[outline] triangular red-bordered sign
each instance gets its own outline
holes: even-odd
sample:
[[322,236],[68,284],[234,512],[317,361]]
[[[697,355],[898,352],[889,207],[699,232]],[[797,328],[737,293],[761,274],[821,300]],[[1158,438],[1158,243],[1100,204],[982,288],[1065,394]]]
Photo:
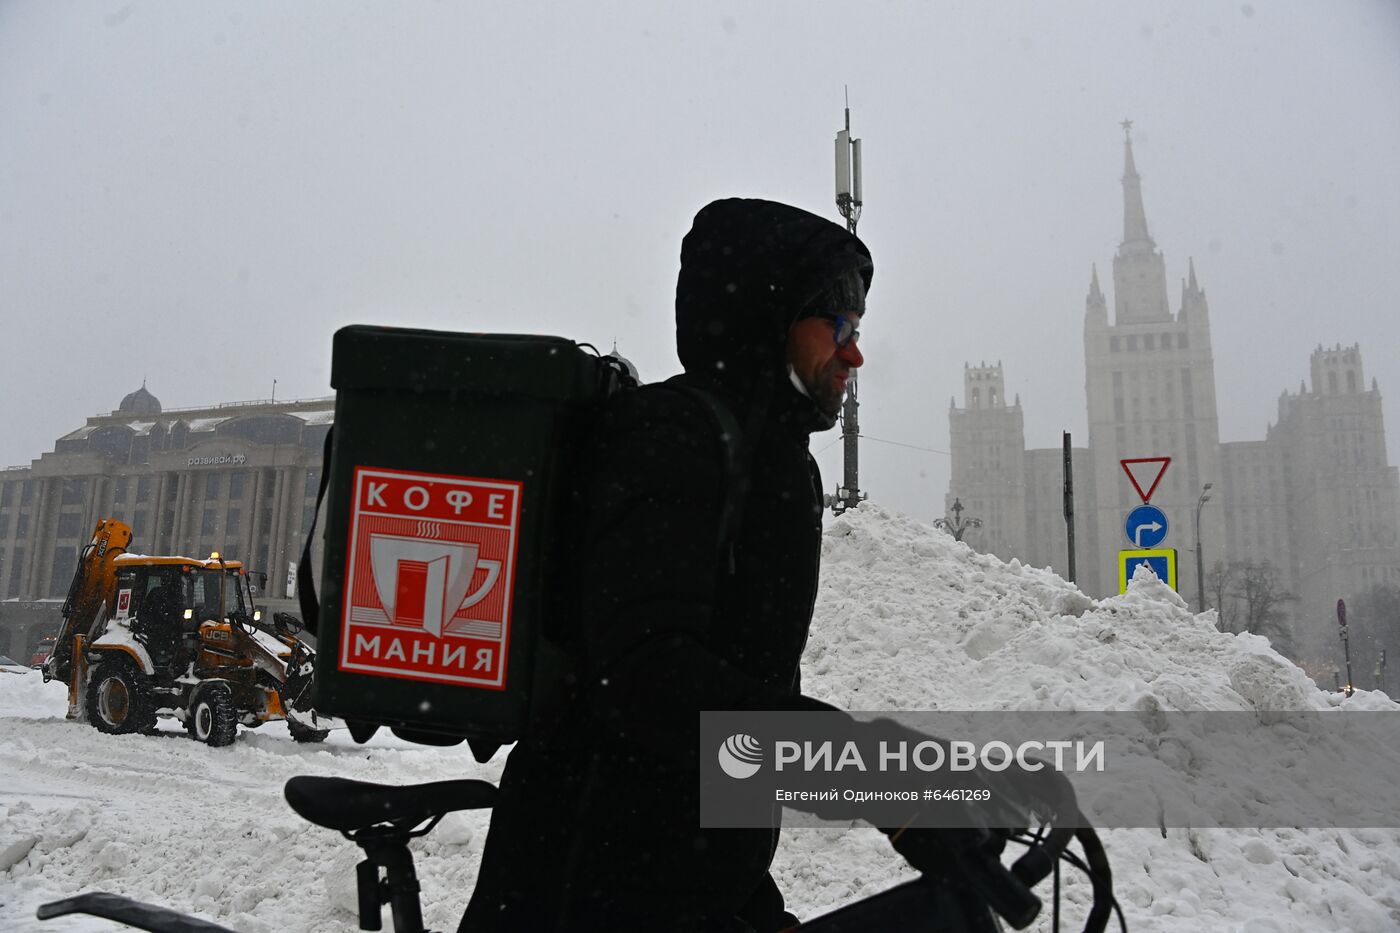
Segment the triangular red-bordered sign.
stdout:
[[[1154,457],[1150,458],[1133,458],[1120,460],[1120,464],[1124,470],[1138,495],[1144,504],[1148,504],[1171,461],[1171,457]],[[1144,493],[1142,485],[1132,469],[1135,465],[1157,465],[1155,476]],[[1151,469],[1144,467],[1139,469],[1144,479],[1149,475]]]

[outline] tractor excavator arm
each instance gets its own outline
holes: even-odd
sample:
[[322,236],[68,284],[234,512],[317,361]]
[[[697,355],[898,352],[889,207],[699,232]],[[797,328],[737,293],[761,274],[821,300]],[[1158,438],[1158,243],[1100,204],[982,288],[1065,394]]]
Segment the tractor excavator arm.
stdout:
[[63,622],[51,654],[43,666],[44,679],[70,680],[73,660],[72,655],[74,636],[81,633],[90,639],[99,633],[93,631],[104,606],[112,599],[116,582],[115,559],[130,546],[133,535],[131,528],[120,520],[108,518],[98,521],[89,544],[82,551],[62,609]]

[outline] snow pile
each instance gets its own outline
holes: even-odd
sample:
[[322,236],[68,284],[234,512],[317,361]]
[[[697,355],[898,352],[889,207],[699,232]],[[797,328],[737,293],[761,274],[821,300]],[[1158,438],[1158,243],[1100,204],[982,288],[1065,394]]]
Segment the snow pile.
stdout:
[[[35,922],[36,905],[83,891],[103,890],[183,910],[246,933],[357,929],[353,871],[361,851],[334,832],[305,823],[288,808],[280,792],[287,779],[298,774],[332,775],[383,783],[408,784],[468,776],[498,779],[504,756],[484,767],[476,764],[465,749],[430,749],[379,736],[359,747],[342,730],[321,746],[297,745],[280,722],[241,732],[234,746],[215,750],[192,741],[174,724],[163,720],[160,735],[107,736],[87,725],[65,722],[66,694],[60,684],[43,684],[37,674],[0,681],[0,855],[9,859],[0,863],[0,930],[112,931],[113,924],[88,918]],[[486,829],[486,814],[450,814],[432,834],[414,843],[428,926],[455,930],[476,870]]]
[[[1095,602],[1051,572],[979,554],[943,532],[867,504],[827,524],[821,597],[804,668],[804,690],[849,710],[1399,710],[1381,693],[1360,691],[1350,698],[1320,691],[1304,673],[1257,636],[1220,633],[1211,614],[1194,616],[1175,592],[1145,573],[1122,595]],[[1400,830],[1176,830],[1112,830],[1101,834],[1114,868],[1116,891],[1134,931],[1378,929],[1400,928]],[[831,831],[793,831],[777,865],[784,888],[808,891],[807,908],[823,908],[889,883],[904,871],[873,831],[850,831],[841,842],[853,857],[831,867]],[[1088,888],[1068,871],[1067,902],[1088,904]],[[1248,798],[1248,783],[1218,788],[1222,795]]]
[[1095,602],[1051,572],[981,554],[930,527],[868,505],[832,521],[826,533],[820,605],[804,667],[806,688],[847,709],[936,709],[1133,710],[1149,699],[1170,710],[1400,709],[1380,693],[1357,692],[1350,700],[1320,691],[1302,670],[1275,652],[1263,637],[1220,633],[1211,614],[1192,615],[1179,595],[1147,574],[1125,594]]
[[[0,675],[0,929],[110,931],[111,924],[88,919],[35,923],[36,904],[83,890],[111,891],[189,911],[249,933],[356,928],[353,867],[360,851],[334,834],[295,818],[280,797],[287,777],[312,772],[392,784],[498,775],[504,755],[482,767],[462,748],[415,747],[384,736],[357,747],[340,731],[324,746],[296,746],[281,723],[246,732],[228,749],[208,749],[173,731],[156,736],[107,736],[64,719],[65,691],[32,675]],[[1195,617],[1169,588],[1150,580],[1137,580],[1126,595],[1094,602],[1051,573],[977,554],[945,534],[869,504],[827,524],[821,594],[803,671],[806,691],[849,709],[1248,710],[1397,709],[1383,695],[1361,692],[1347,700],[1322,692],[1261,638],[1217,633],[1209,616]],[[1388,830],[1315,831],[1122,830],[1103,833],[1118,893],[1133,931],[1384,930],[1400,925],[1400,832]],[[793,910],[806,917],[900,881],[909,872],[875,830],[789,830],[773,868]],[[455,814],[414,844],[428,927],[453,930],[469,895],[485,834],[486,814]],[[1089,887],[1066,871],[1066,930],[1082,917]],[[1049,910],[1036,928],[1049,929]]]

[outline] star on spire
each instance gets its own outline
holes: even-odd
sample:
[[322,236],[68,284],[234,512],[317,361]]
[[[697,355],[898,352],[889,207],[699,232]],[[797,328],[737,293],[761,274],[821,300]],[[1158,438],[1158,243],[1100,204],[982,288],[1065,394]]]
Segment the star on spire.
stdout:
[[1126,119],[1119,125],[1125,130],[1125,139],[1129,141],[1131,140],[1131,136],[1132,120],[1124,118]]

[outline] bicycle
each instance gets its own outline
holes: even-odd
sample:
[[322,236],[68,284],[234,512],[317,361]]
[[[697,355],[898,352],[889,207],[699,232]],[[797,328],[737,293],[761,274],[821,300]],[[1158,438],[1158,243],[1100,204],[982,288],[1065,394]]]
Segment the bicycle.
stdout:
[[[1060,862],[1066,862],[1089,876],[1094,900],[1084,928],[1085,933],[1103,933],[1115,911],[1122,931],[1126,933],[1126,921],[1112,893],[1111,871],[1103,848],[1092,828],[1071,829],[1042,826],[1037,832],[1003,834],[969,829],[946,830],[947,856],[923,876],[799,924],[791,933],[865,933],[886,929],[917,930],[927,933],[994,933],[1002,929],[998,918],[1021,930],[1038,918],[1044,902],[1031,890],[1053,873],[1053,930],[1060,929]],[[425,933],[417,878],[408,842],[431,831],[449,812],[493,807],[498,787],[484,780],[466,779],[411,785],[383,785],[335,777],[297,776],[287,781],[283,794],[294,811],[313,824],[338,831],[362,848],[366,857],[356,868],[360,930],[381,931],[383,906],[390,907],[395,933]],[[108,893],[90,892],[41,905],[36,914],[42,920],[79,913],[115,921],[152,933],[235,933],[227,928],[168,909]],[[1008,868],[1000,859],[1008,842],[1026,846],[1026,851]],[[1076,839],[1085,853],[1082,859],[1067,849]],[[927,926],[910,927],[910,918],[927,918]]]

